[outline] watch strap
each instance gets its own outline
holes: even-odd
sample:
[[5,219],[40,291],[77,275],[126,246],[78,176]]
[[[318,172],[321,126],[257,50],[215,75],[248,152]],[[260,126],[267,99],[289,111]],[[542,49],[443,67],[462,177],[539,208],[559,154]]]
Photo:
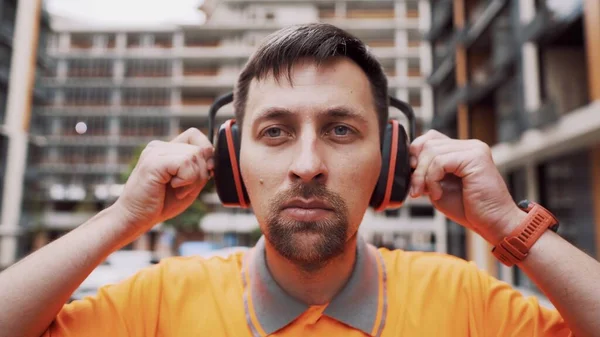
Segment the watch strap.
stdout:
[[548,228],[556,232],[558,228],[558,221],[554,215],[545,208],[536,203],[525,200],[519,203],[519,207],[528,214],[520,225],[512,231],[510,235],[501,240],[492,250],[493,255],[504,264],[510,267],[524,260],[527,256],[532,246],[542,235]]

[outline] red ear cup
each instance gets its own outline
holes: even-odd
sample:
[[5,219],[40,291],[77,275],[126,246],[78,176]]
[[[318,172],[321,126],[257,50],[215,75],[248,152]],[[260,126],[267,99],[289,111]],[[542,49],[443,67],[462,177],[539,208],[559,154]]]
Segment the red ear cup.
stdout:
[[215,186],[219,197],[225,207],[235,207],[248,208],[250,205],[249,198],[240,173],[239,164],[240,139],[238,126],[233,118],[223,123],[219,129],[215,146],[215,153],[214,157],[215,163],[214,174]]
[[403,126],[399,124],[397,120],[390,120],[386,128],[382,145],[382,165],[379,179],[376,185],[369,204],[377,211],[383,211],[389,209],[395,209],[402,206],[406,198],[410,186],[411,170],[409,159],[409,139]]

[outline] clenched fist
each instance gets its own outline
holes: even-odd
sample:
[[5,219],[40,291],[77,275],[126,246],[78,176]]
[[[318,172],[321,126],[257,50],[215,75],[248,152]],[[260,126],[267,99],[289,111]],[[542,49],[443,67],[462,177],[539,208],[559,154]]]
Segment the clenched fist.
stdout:
[[214,167],[213,158],[213,147],[205,135],[197,129],[190,128],[170,142],[158,141],[151,141],[143,151],[134,169],[125,185],[123,192],[115,204],[124,214],[128,224],[134,227],[135,231],[145,231],[158,223],[176,216],[190,206],[197,197],[210,178],[210,173]]
[[478,140],[462,140],[452,139],[436,131],[432,130],[414,140],[410,147],[411,165],[415,170],[412,176],[411,187],[411,197],[417,197],[424,195],[428,195],[434,206],[452,220],[475,231],[490,243],[495,244],[508,234],[518,225],[518,221],[524,213],[515,204],[502,177],[494,164],[490,149],[486,144]]

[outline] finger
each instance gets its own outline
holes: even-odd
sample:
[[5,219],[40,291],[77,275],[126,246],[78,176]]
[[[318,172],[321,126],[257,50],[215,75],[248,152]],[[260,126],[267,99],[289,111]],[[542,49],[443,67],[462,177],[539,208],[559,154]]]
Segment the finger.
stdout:
[[196,128],[190,128],[185,131],[172,140],[171,143],[181,143],[193,145],[203,148],[212,147],[212,143],[208,139],[201,131]]
[[182,162],[179,168],[171,181],[171,187],[176,188],[188,185],[193,184],[196,180],[205,178],[208,176],[208,172],[206,172],[206,165],[204,160],[199,152],[195,152],[193,153],[189,153],[183,157]]
[[443,193],[443,189],[441,185],[441,182],[447,174],[453,174],[457,175],[461,171],[461,167],[467,163],[466,158],[468,155],[468,150],[462,150],[464,151],[449,152],[438,154],[432,159],[426,172],[425,183],[430,193],[429,196],[432,201],[436,201],[442,198]]
[[175,195],[177,199],[181,200],[186,198],[193,190],[197,188],[197,184],[193,184],[178,188],[175,191]]
[[411,188],[410,193],[411,197],[415,198],[430,192],[426,187],[425,180],[426,173],[432,159],[438,154],[443,153],[452,152],[463,148],[456,141],[438,140],[430,140],[424,144],[422,150],[417,158],[417,162],[414,171],[411,175]]
[[409,153],[414,156],[419,157],[420,154],[424,146],[428,141],[435,140],[450,140],[451,138],[435,130],[430,130],[423,135],[418,137],[413,141],[409,147]]
[[181,191],[177,191],[175,195],[176,195],[177,199],[184,201],[184,204],[187,199],[196,199],[201,191],[205,184],[199,182],[192,185],[181,188]]

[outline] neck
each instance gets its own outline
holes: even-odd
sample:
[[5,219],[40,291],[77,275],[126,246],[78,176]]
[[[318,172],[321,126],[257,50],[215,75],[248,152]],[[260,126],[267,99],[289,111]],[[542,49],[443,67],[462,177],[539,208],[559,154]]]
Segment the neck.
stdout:
[[347,242],[343,253],[329,261],[321,267],[309,271],[293,263],[282,256],[266,241],[266,262],[270,272],[275,281],[291,296],[309,305],[320,305],[329,303],[332,299],[343,287],[349,279],[353,269],[356,258],[356,250],[357,238],[355,234]]

